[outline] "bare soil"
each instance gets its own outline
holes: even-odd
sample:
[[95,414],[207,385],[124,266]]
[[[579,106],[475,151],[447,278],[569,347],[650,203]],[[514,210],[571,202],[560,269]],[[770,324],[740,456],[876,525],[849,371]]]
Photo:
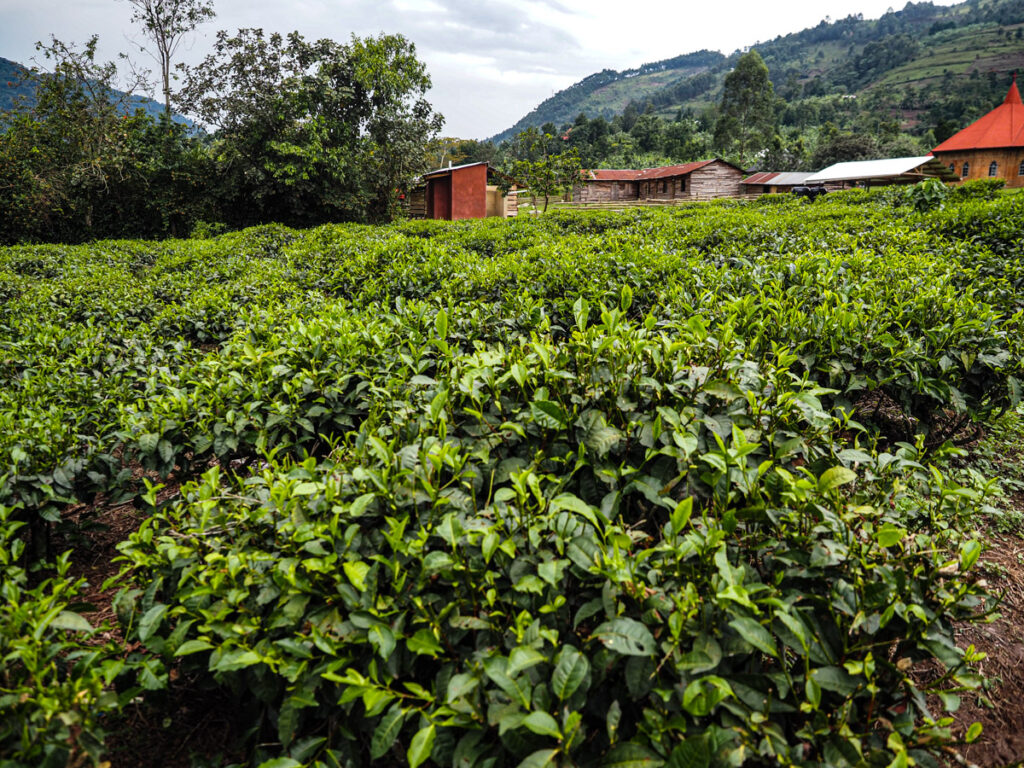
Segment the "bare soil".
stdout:
[[[988,680],[988,689],[981,695],[965,698],[956,714],[955,733],[963,734],[972,723],[980,722],[984,729],[976,742],[956,749],[965,763],[983,768],[1006,768],[1010,766],[1024,766],[1024,540],[1020,536],[992,534],[989,538],[989,549],[980,560],[991,594],[1002,596],[998,619],[994,623],[966,625],[958,630],[958,645],[963,648],[971,644],[988,656],[980,665],[980,671]],[[1019,496],[1012,501],[1018,509],[1024,510],[1024,496]]]

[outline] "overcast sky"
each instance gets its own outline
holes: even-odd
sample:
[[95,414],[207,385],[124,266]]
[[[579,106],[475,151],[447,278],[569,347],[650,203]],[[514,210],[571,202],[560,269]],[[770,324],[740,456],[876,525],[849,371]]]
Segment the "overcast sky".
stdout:
[[[828,16],[835,20],[856,12],[873,19],[885,13],[893,0],[817,0],[813,2],[769,2],[757,0],[214,0],[217,18],[200,30],[178,59],[193,64],[207,53],[215,30],[256,27],[284,33],[295,29],[308,38],[328,37],[342,42],[352,34],[401,33],[414,42],[432,77],[431,103],[446,117],[444,135],[483,139],[507,128],[551,94],[602,68],[622,69],[706,48],[725,53],[814,25]],[[126,0],[0,0],[0,56],[27,64],[34,55],[34,42],[55,34],[60,40],[82,42],[92,34],[100,35],[100,55],[106,60],[131,49],[128,39],[134,35]],[[937,0],[938,5],[952,5],[957,0]]]

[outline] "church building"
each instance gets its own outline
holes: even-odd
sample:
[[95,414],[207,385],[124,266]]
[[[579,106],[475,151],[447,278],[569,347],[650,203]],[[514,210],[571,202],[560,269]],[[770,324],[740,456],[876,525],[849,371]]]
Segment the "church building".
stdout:
[[1014,76],[1013,82],[1003,103],[981,118],[934,148],[931,153],[962,180],[993,178],[1005,179],[1007,187],[1024,187],[1024,105]]

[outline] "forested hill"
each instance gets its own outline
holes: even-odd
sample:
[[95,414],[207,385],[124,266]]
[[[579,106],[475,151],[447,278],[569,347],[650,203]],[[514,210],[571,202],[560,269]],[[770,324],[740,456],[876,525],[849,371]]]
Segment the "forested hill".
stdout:
[[513,136],[520,131],[549,122],[559,125],[572,120],[582,111],[592,117],[601,116],[608,118],[622,111],[630,101],[656,96],[679,82],[698,82],[709,77],[706,73],[710,70],[720,68],[727,58],[719,52],[705,50],[645,65],[638,68],[621,71],[606,69],[592,75],[550,97],[510,128],[494,137],[496,143]]
[[[26,78],[26,68],[16,62],[0,57],[0,113],[8,111],[16,107],[23,96],[30,106],[34,99],[35,89],[31,80]],[[132,95],[129,102],[135,109],[140,108],[144,110],[155,118],[163,111],[163,105],[159,102],[147,97],[139,95]],[[193,122],[182,116],[175,113],[172,118],[176,121],[191,126],[195,126]],[[112,101],[120,98],[124,93],[114,90],[111,94]]]
[[[790,116],[782,115],[783,122],[799,123],[802,103],[829,98],[870,95],[874,103],[900,110],[905,124],[925,118],[936,124],[946,120],[959,123],[992,106],[991,99],[1004,95],[1010,72],[1024,69],[1024,0],[972,0],[944,8],[928,2],[913,3],[873,21],[858,15],[835,21],[826,20],[812,28],[754,45],[767,65],[777,94],[786,101]],[[531,126],[562,125],[581,114],[609,119],[631,107],[671,118],[681,110],[698,114],[718,102],[724,78],[743,51],[727,56],[706,50],[623,71],[603,70],[550,97],[510,128],[492,138],[498,143]]]

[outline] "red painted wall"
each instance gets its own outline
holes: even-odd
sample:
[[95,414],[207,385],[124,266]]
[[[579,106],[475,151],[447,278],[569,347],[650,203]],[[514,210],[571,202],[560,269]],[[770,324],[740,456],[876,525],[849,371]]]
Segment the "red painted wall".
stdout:
[[486,199],[487,165],[477,165],[472,167],[455,170],[452,174],[452,193],[451,220],[486,218]]
[[482,164],[466,168],[456,169],[427,179],[427,217],[435,219],[454,220],[486,217],[487,207],[487,166]]
[[451,202],[452,176],[448,175],[428,180],[427,199],[427,218],[448,220],[452,219]]

